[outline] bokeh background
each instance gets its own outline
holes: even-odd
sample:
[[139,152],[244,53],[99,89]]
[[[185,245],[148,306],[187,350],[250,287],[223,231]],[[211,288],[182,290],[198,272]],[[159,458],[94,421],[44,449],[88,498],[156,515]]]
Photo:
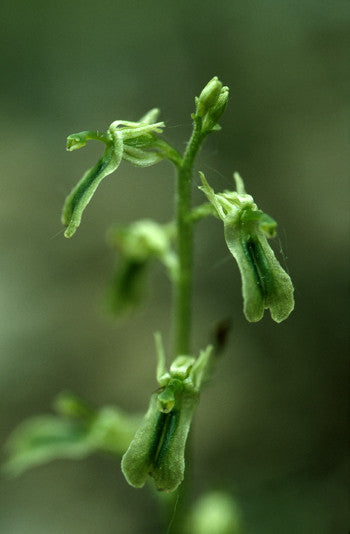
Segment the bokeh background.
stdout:
[[[182,151],[190,132],[194,97],[214,74],[232,89],[230,103],[221,122],[223,130],[209,138],[196,163],[217,190],[232,187],[232,171],[238,170],[261,208],[280,222],[274,248],[295,282],[296,309],[282,325],[273,324],[268,313],[259,324],[249,325],[243,318],[238,270],[226,251],[221,224],[214,219],[201,222],[197,227],[193,347],[196,352],[206,344],[212,323],[229,316],[232,325],[229,340],[213,380],[202,396],[193,431],[194,452],[191,464],[191,494],[194,499],[211,489],[223,489],[231,493],[244,516],[245,534],[346,534],[349,530],[349,459],[346,436],[348,364],[347,351],[349,236],[350,2],[346,0],[221,0],[85,1],[67,2],[6,0],[0,7],[1,43],[1,208],[0,389],[1,445],[15,426],[31,415],[50,412],[53,397],[62,390],[72,390],[96,406],[114,404],[131,411],[145,411],[150,393],[156,388],[153,331],[162,330],[169,351],[171,346],[170,288],[160,266],[153,271],[147,303],[130,321],[114,322],[105,311],[102,299],[116,259],[105,243],[106,229],[113,223],[151,217],[163,222],[172,218],[174,173],[167,161],[145,171],[123,163],[117,173],[104,181],[84,216],[81,228],[71,241],[63,238],[59,215],[66,194],[102,151],[98,143],[91,142],[83,151],[65,153],[65,136],[86,129],[105,130],[114,119],[137,120],[149,107],[161,107],[167,139]],[[0,480],[0,534],[125,534],[165,532],[153,493],[128,487],[116,461],[99,454],[81,462],[58,461],[29,472],[16,480]],[[203,201],[195,175],[194,202]]]

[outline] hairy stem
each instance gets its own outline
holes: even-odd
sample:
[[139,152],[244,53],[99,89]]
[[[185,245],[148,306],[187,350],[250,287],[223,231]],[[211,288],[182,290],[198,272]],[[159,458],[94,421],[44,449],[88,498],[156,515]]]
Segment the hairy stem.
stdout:
[[175,345],[175,355],[184,354],[190,354],[191,346],[191,304],[192,282],[193,246],[193,222],[191,218],[191,195],[193,163],[204,137],[201,131],[202,121],[200,117],[195,117],[193,131],[184,154],[181,165],[178,168],[176,199],[177,246],[178,250],[179,271],[174,293]]
[[160,153],[167,159],[170,161],[178,168],[182,165],[183,161],[181,156],[179,152],[175,149],[168,143],[164,140],[158,137],[154,144],[155,147],[159,149]]

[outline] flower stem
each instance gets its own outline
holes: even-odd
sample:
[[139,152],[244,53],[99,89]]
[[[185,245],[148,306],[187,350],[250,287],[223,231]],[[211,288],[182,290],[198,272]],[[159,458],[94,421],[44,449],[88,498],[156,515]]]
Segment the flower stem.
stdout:
[[157,138],[154,144],[155,147],[159,149],[160,153],[167,159],[170,161],[178,168],[182,165],[183,161],[181,156],[179,152],[175,149],[168,143],[164,140],[160,138]]
[[174,297],[175,319],[175,355],[184,354],[190,354],[191,348],[191,314],[192,280],[193,250],[193,222],[191,218],[191,196],[193,163],[196,155],[205,136],[201,132],[202,121],[200,117],[195,117],[193,131],[187,146],[181,163],[178,167],[176,202],[177,243],[179,267],[177,283],[175,285]]

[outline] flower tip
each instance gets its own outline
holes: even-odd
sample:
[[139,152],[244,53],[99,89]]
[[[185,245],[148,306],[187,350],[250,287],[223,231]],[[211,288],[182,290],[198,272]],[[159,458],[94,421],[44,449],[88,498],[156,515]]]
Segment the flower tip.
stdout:
[[67,137],[66,148],[67,151],[72,151],[80,148],[86,145],[86,139],[84,139],[80,136],[78,134],[74,134]]
[[241,195],[244,194],[246,194],[246,192],[243,179],[242,178],[238,172],[234,172],[233,177],[235,182],[236,188],[237,193]]
[[295,303],[293,293],[293,288],[291,280],[289,278],[290,284],[289,285],[289,290],[286,294],[284,299],[280,303],[270,307],[271,318],[277,323],[280,323],[287,319],[294,309]]
[[65,231],[64,233],[64,237],[66,237],[68,239],[72,237],[75,233],[77,228],[76,227],[70,228],[72,227],[68,226]]
[[198,100],[196,101],[197,113],[197,117],[204,117],[208,111],[216,105],[222,89],[222,84],[219,80],[217,76],[214,76],[206,85],[203,89],[199,96]]
[[[199,171],[199,175],[201,179],[203,185],[207,184],[207,183],[204,173],[201,171]],[[198,187],[201,189],[201,186]]]
[[160,109],[158,108],[153,108],[147,112],[139,121],[141,123],[147,124],[148,125],[154,123],[158,117],[160,113]]

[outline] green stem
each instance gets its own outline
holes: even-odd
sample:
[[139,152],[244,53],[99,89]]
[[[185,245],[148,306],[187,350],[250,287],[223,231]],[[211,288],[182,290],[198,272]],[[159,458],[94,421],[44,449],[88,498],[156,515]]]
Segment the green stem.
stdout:
[[187,146],[181,163],[178,167],[176,203],[177,243],[179,267],[177,282],[175,286],[174,302],[175,312],[175,355],[184,354],[190,354],[191,322],[192,267],[193,263],[193,222],[191,218],[191,196],[193,163],[196,155],[205,136],[201,131],[202,121],[200,117],[195,117],[192,135]]
[[157,138],[154,144],[154,147],[158,148],[165,158],[172,162],[178,168],[182,165],[183,161],[180,153],[170,145],[164,140],[159,138]]
[[111,144],[111,140],[106,133],[97,131],[89,131],[87,132],[86,133],[86,140],[96,140],[104,142],[106,145],[110,145]]

